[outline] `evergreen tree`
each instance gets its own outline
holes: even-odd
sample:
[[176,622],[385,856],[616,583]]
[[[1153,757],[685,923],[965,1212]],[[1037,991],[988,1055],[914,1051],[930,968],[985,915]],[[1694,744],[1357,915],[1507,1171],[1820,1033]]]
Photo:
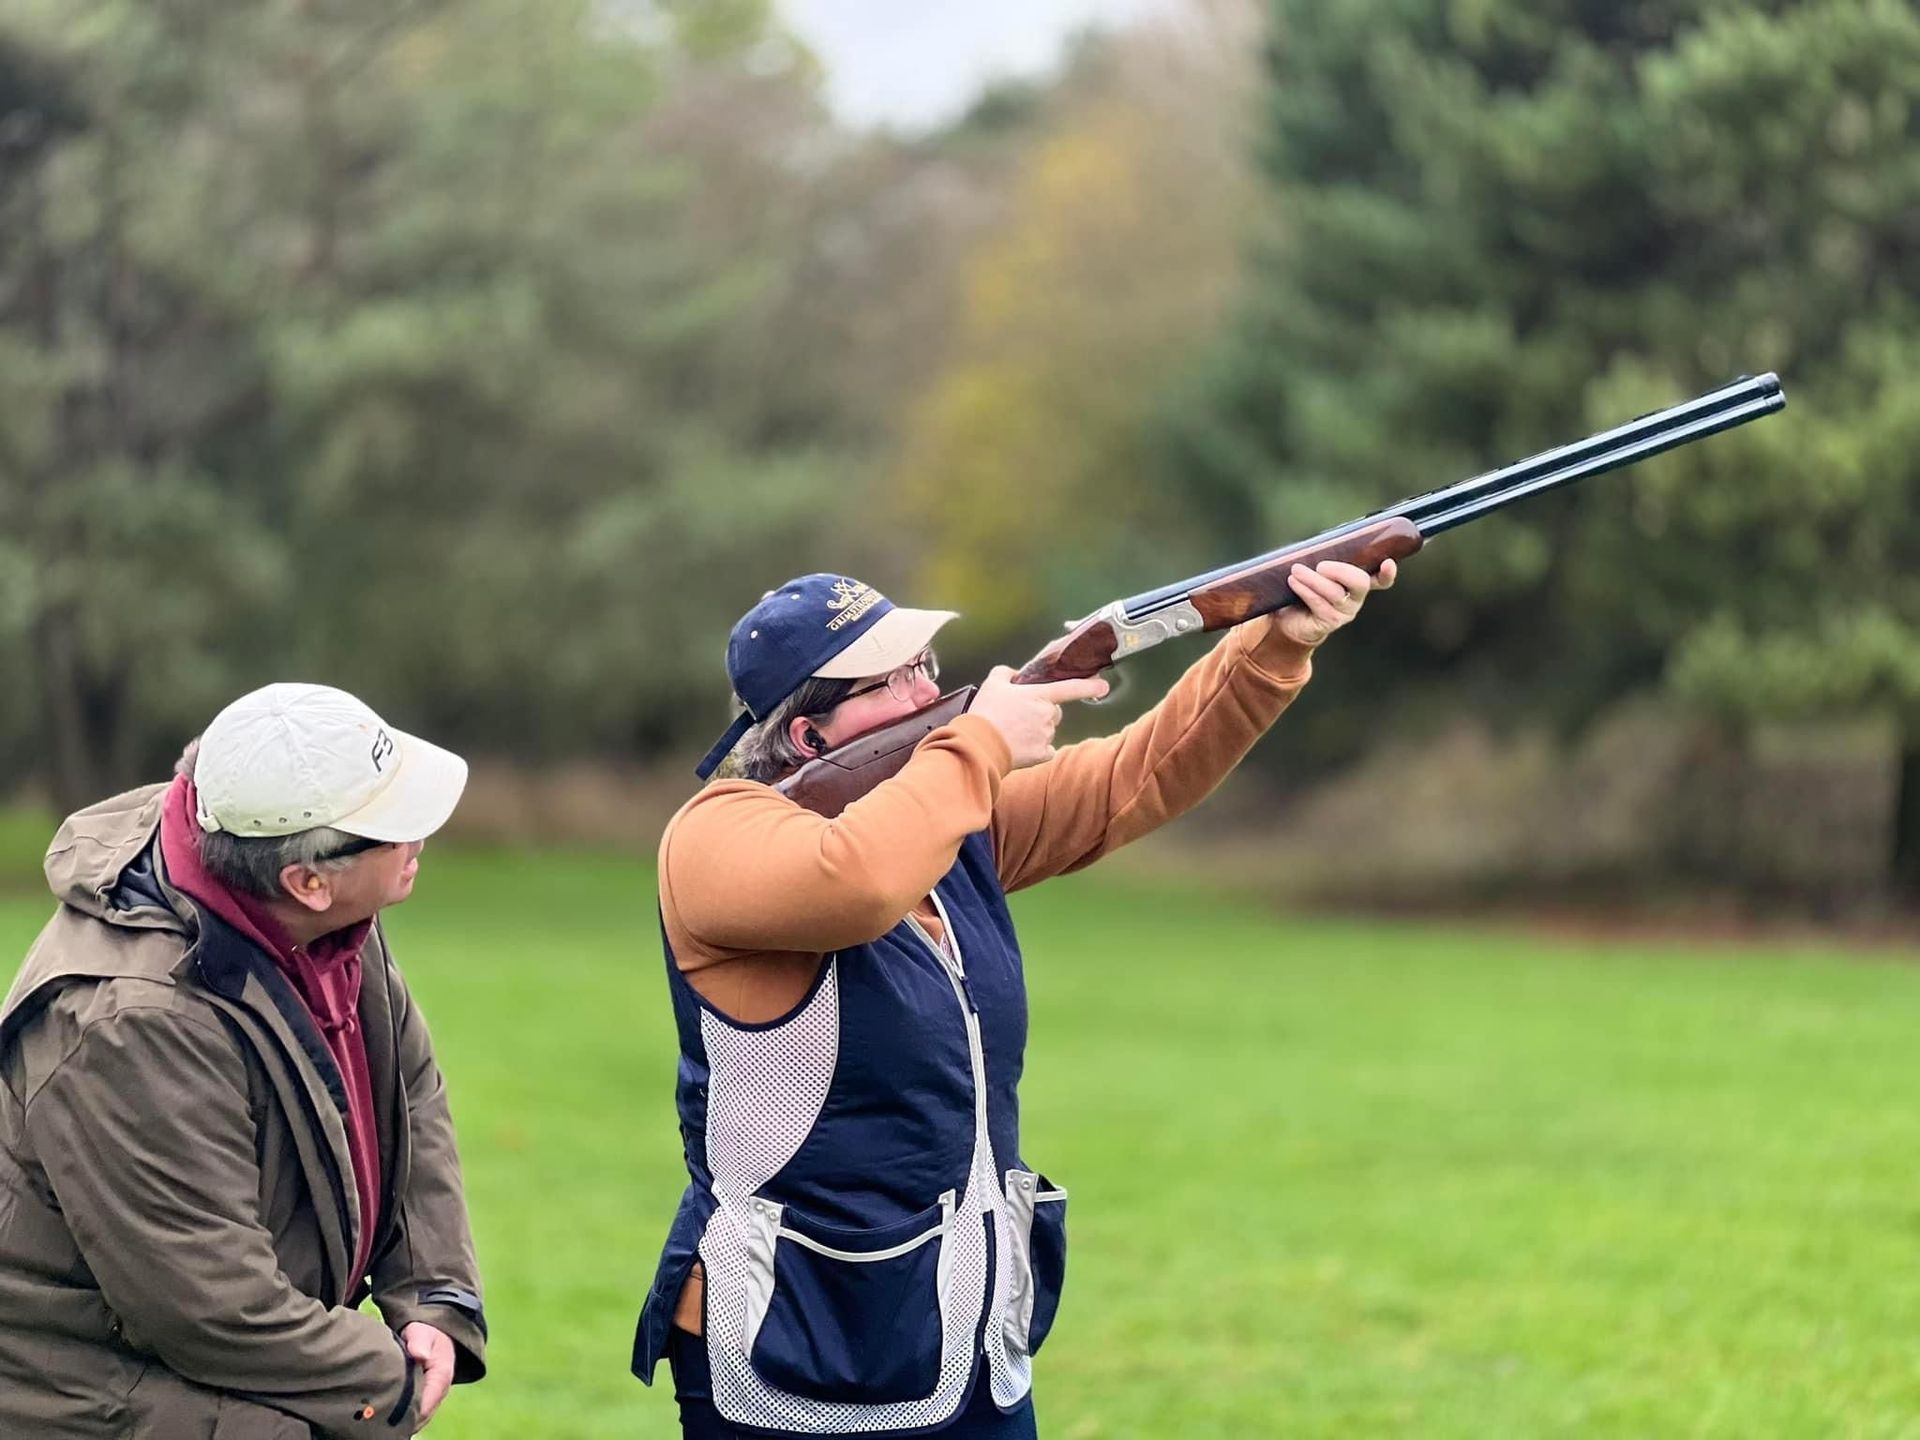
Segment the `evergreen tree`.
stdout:
[[1902,725],[1908,790],[1896,865],[1910,887],[1920,882],[1920,447],[1920,327],[1920,14],[1902,0],[1816,0],[1758,5],[1720,0],[1483,0],[1356,0],[1338,7],[1274,0],[1262,159],[1275,204],[1239,325],[1170,433],[1174,457],[1211,505],[1223,534],[1290,536],[1684,398],[1742,371],[1779,370],[1790,392],[1788,416],[1537,502],[1449,538],[1410,568],[1407,590],[1370,617],[1374,641],[1327,671],[1347,703],[1321,713],[1345,725],[1368,696],[1461,697],[1492,712],[1576,720],[1633,688],[1665,684],[1736,716],[1877,707]]
[[818,113],[811,62],[776,32],[767,0],[663,4],[630,24],[583,0],[290,4],[21,0],[0,24],[0,657],[29,679],[0,710],[0,764],[38,770],[64,805],[158,774],[193,726],[239,687],[291,676],[348,685],[460,744],[521,754],[630,753],[714,728],[688,696],[715,692],[726,621],[818,531],[836,524],[834,457],[766,438],[812,400],[801,376],[782,391],[751,340],[798,249],[784,232],[715,215],[701,158],[726,162],[755,205],[776,214],[802,169],[759,136],[729,137],[698,158],[660,122],[668,100],[731,66],[790,96],[786,148]]
[[171,757],[155,752],[156,734],[174,738],[232,678],[231,659],[205,643],[224,614],[265,602],[274,592],[273,542],[255,524],[253,506],[212,459],[219,441],[257,413],[261,389],[251,327],[196,276],[193,248],[163,217],[193,200],[171,189],[170,162],[187,147],[194,115],[212,96],[190,53],[205,10],[182,3],[165,14],[116,6],[74,7],[23,2],[9,14],[0,66],[0,509],[0,644],[18,677],[4,721],[10,749],[33,758],[61,801],[95,798]]

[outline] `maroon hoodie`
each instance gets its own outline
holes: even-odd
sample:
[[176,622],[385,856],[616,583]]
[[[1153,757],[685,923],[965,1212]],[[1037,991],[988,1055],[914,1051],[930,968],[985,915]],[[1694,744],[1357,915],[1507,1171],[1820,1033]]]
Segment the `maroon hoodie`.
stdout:
[[235,928],[274,959],[306,1007],[339,1070],[348,1104],[345,1127],[361,1218],[353,1275],[354,1282],[365,1275],[379,1213],[381,1163],[368,1061],[357,1010],[362,978],[361,952],[372,928],[370,919],[327,934],[303,946],[296,944],[260,900],[229,890],[209,874],[202,863],[194,792],[190,780],[182,775],[173,781],[165,799],[160,834],[166,877],[173,886]]

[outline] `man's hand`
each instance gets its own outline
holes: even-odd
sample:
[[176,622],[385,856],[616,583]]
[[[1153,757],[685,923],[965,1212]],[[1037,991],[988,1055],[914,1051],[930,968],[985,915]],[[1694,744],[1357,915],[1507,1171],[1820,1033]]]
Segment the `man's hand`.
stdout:
[[449,1390],[453,1379],[455,1363],[455,1347],[450,1337],[431,1325],[418,1321],[407,1324],[400,1333],[402,1344],[409,1357],[423,1366],[420,1420],[422,1427],[430,1420]]
[[986,716],[1002,734],[1011,750],[1015,769],[1039,763],[1053,755],[1052,739],[1061,718],[1061,705],[1068,701],[1100,698],[1108,693],[1108,682],[1100,677],[1023,685],[1012,683],[1016,672],[1008,666],[995,667],[981,684],[967,713]]
[[1369,591],[1389,589],[1398,575],[1395,560],[1385,559],[1375,576],[1352,564],[1328,560],[1312,568],[1297,564],[1293,566],[1287,581],[1302,603],[1273,612],[1273,624],[1286,637],[1305,647],[1315,647],[1357,615]]

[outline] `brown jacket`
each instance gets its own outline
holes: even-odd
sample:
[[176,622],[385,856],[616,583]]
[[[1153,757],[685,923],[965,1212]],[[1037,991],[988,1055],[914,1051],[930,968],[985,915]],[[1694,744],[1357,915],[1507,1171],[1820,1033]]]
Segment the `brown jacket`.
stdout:
[[[1236,627],[1195,663],[1152,710],[1116,734],[1064,747],[1043,764],[1012,771],[1010,750],[989,721],[967,714],[927,737],[901,772],[828,821],[764,785],[742,780],[711,783],[670,821],[659,851],[659,886],[665,933],[677,966],[708,1002],[735,1019],[757,1024],[783,1016],[806,995],[826,953],[875,940],[910,913],[938,940],[942,927],[928,897],[971,833],[990,828],[1002,887],[1009,892],[1081,868],[1190,809],[1213,790],[1292,701],[1311,674],[1309,654],[1265,618]],[[675,1324],[700,1332],[701,1280],[697,1267],[676,1309]]]
[[[418,1374],[395,1335],[408,1321],[425,1320],[454,1338],[460,1381],[484,1373],[485,1327],[451,1121],[427,1030],[377,927],[367,945],[360,1008],[380,1126],[385,1196],[380,1215],[362,1218],[349,1167],[337,1077],[312,1022],[268,957],[167,885],[153,843],[164,786],[111,798],[72,817],[53,840],[45,870],[60,906],[30,952],[0,1013],[0,1435],[50,1440],[300,1440],[411,1435],[418,1426]],[[370,1278],[347,1274],[360,1224],[375,1225]],[[381,1318],[356,1309],[370,1291]]]

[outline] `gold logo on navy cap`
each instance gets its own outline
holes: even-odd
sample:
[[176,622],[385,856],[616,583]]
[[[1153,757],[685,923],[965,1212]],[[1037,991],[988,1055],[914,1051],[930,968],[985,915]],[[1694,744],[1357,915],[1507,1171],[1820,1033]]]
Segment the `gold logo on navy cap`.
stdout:
[[827,621],[827,628],[833,632],[862,616],[883,598],[881,594],[862,582],[842,578],[832,581],[833,597],[825,602],[829,610],[837,612]]

